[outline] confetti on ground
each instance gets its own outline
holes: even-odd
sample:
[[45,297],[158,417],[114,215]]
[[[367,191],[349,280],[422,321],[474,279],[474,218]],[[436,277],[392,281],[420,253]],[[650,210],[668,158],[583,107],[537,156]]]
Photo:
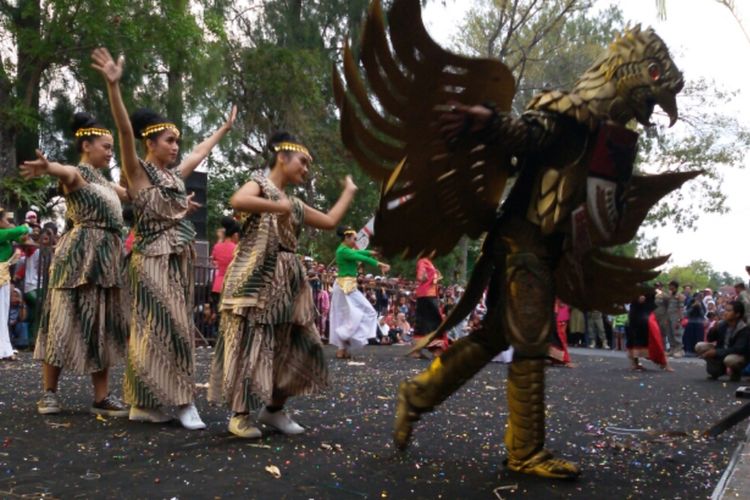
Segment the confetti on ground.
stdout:
[[[572,350],[578,369],[547,368],[547,448],[582,465],[583,476],[575,482],[544,480],[505,470],[503,438],[508,413],[505,389],[508,366],[492,363],[416,425],[412,445],[406,452],[396,452],[391,439],[397,383],[424,370],[429,362],[405,357],[407,346],[366,347],[358,355],[363,365],[352,365],[329,360],[330,388],[321,394],[289,399],[288,414],[308,429],[302,436],[285,436],[264,427],[261,439],[243,440],[227,433],[227,408],[207,404],[203,390],[195,401],[208,430],[187,432],[176,420],[163,424],[134,423],[125,418],[94,419],[89,412],[92,396],[90,379],[63,372],[59,393],[63,411],[60,415],[41,416],[36,413],[39,367],[26,352],[15,365],[0,365],[0,497],[58,498],[81,497],[114,497],[373,498],[623,498],[709,498],[746,428],[742,425],[714,439],[703,439],[701,432],[742,404],[733,396],[738,383],[706,381],[702,365],[695,360],[675,360],[673,374],[654,370],[633,374],[623,354],[602,356]],[[212,350],[197,350],[196,381],[207,380]],[[122,366],[113,369],[109,381],[113,394],[121,396]],[[284,475],[278,481],[264,468],[273,465]],[[325,353],[331,358],[336,351],[328,346]]]

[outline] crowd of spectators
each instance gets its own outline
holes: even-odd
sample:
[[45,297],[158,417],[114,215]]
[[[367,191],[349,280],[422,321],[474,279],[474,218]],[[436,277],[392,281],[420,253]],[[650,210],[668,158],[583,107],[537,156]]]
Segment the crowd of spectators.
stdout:
[[[357,279],[359,289],[373,306],[378,315],[378,325],[369,343],[373,345],[386,345],[407,343],[411,341],[416,319],[416,281],[398,277],[379,276],[361,272]],[[324,341],[328,338],[328,314],[330,310],[330,295],[337,272],[336,266],[327,266],[305,256],[304,262],[318,316],[318,328]],[[459,285],[439,286],[439,300],[442,314],[446,315],[462,295],[464,289]]]
[[[680,285],[672,281],[665,287],[657,281],[654,313],[660,326],[665,350],[673,357],[698,356],[695,346],[708,342],[723,343],[722,330],[726,328],[722,321],[735,302],[742,304],[742,325],[750,324],[750,293],[744,283],[713,289],[694,290],[691,284]],[[59,233],[55,223],[38,224],[36,212],[29,211],[24,220],[33,230],[28,242],[20,246],[21,258],[14,268],[9,325],[13,344],[18,350],[33,347],[46,285],[50,260]],[[416,317],[416,281],[400,277],[378,276],[361,271],[357,279],[359,289],[372,304],[378,315],[378,324],[369,342],[373,345],[388,345],[409,343],[412,339]],[[223,229],[217,232],[218,244],[206,264],[196,266],[196,294],[195,323],[203,338],[210,343],[216,339],[219,324],[218,301],[222,277],[237,238],[236,230],[230,229],[228,238]],[[566,328],[568,346],[624,350],[628,315],[611,316],[597,311],[581,311],[571,308]],[[317,326],[324,342],[328,337],[328,316],[330,309],[330,295],[337,272],[335,265],[327,266],[308,257],[300,257],[304,264],[317,312]],[[440,283],[438,296],[441,314],[446,316],[465,292],[460,285]],[[449,339],[456,340],[479,326],[486,308],[482,299],[473,313],[449,333]],[[750,361],[750,351],[743,358]]]
[[51,258],[58,236],[58,228],[56,224],[48,222],[43,225],[39,224],[37,214],[33,211],[27,211],[23,222],[31,228],[32,232],[24,242],[18,245],[16,251],[21,255],[17,262],[11,269],[11,277],[12,287],[10,297],[10,306],[8,318],[8,325],[12,344],[15,349],[25,349],[33,347],[44,297]]

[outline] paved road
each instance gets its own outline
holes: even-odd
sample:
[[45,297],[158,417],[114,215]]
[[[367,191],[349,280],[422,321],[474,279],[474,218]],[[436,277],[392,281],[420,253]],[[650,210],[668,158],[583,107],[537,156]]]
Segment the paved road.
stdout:
[[[733,396],[735,383],[706,381],[700,361],[687,360],[676,363],[673,375],[656,370],[632,374],[622,353],[574,350],[575,369],[548,368],[548,446],[581,463],[585,474],[576,482],[543,480],[506,471],[502,465],[504,454],[502,439],[507,413],[504,393],[507,366],[493,363],[418,426],[413,447],[403,454],[393,450],[390,437],[396,383],[426,366],[425,362],[403,358],[404,347],[368,347],[354,363],[330,359],[330,390],[319,396],[292,400],[291,411],[310,430],[303,436],[287,437],[268,431],[260,441],[242,441],[226,432],[226,412],[205,402],[205,388],[199,388],[198,405],[209,430],[190,433],[174,423],[164,425],[136,424],[123,419],[100,420],[87,413],[90,396],[89,382],[83,377],[64,376],[60,392],[66,410],[58,416],[39,417],[35,412],[40,370],[26,353],[18,363],[0,363],[0,497],[121,498],[496,498],[493,491],[503,498],[709,498],[742,436],[743,426],[709,442],[699,437],[699,431],[740,404]],[[199,384],[206,381],[210,351],[198,350]],[[264,469],[271,464],[279,468],[282,477],[275,479]],[[121,370],[115,371],[114,386],[119,390]]]

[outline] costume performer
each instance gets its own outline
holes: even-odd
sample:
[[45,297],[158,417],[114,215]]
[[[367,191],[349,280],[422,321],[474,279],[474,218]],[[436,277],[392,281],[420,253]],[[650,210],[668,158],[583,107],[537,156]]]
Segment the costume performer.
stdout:
[[673,371],[669,365],[662,341],[662,337],[654,311],[656,307],[654,294],[641,295],[636,301],[631,303],[628,313],[628,325],[626,342],[628,357],[631,361],[631,366],[634,371],[645,369],[638,359],[642,357],[649,359],[666,371]]
[[254,425],[248,413],[262,407],[257,421],[275,428],[285,434],[299,434],[305,430],[282,410],[288,397],[315,393],[327,386],[327,370],[322,346],[316,326],[312,291],[296,249],[302,224],[321,229],[334,229],[344,215],[357,189],[348,175],[341,196],[328,213],[323,213],[284,193],[286,186],[303,184],[313,160],[307,148],[289,134],[281,132],[270,138],[271,170],[267,177],[257,173],[231,197],[230,204],[241,215],[242,233],[234,258],[227,271],[220,306],[221,317],[219,334],[213,358],[208,399],[218,402],[225,402],[233,413],[229,423],[229,432],[244,438],[258,438],[262,432]]
[[[106,80],[111,108],[118,131],[123,169],[135,214],[135,242],[128,264],[128,276],[132,300],[129,337],[124,387],[125,401],[131,405],[130,420],[160,423],[171,419],[163,410],[162,406],[178,406],[177,415],[183,427],[190,429],[205,429],[194,403],[194,384],[193,263],[195,230],[186,216],[195,206],[186,194],[184,181],[232,126],[236,113],[233,108],[230,118],[223,126],[186,156],[176,168],[169,167],[177,160],[179,132],[175,125],[149,110],[138,110],[129,118],[120,93],[119,84],[123,69],[124,58],[114,61],[107,50],[100,48],[93,52],[93,66]],[[145,161],[137,158],[135,138],[142,139],[147,153]]]
[[11,342],[8,327],[8,319],[10,307],[10,298],[12,285],[10,271],[10,267],[16,260],[12,242],[21,240],[33,231],[28,225],[14,226],[7,220],[8,212],[0,206],[0,360],[15,360],[15,354]]
[[[456,342],[421,374],[400,384],[394,438],[399,449],[408,446],[414,423],[458,389],[498,353],[512,344],[515,350],[508,377],[509,422],[505,437],[510,470],[557,478],[571,478],[580,474],[578,466],[545,451],[544,359],[555,320],[553,313],[555,293],[565,302],[578,308],[612,313],[641,292],[641,282],[651,279],[664,259],[639,260],[614,256],[599,249],[631,240],[650,207],[665,194],[698,173],[679,173],[642,177],[631,175],[638,134],[626,126],[633,118],[646,127],[656,103],[675,121],[677,117],[676,96],[684,83],[663,42],[652,30],[632,29],[617,39],[571,91],[549,90],[536,95],[520,118],[509,115],[515,82],[509,70],[500,61],[465,58],[446,52],[430,39],[421,21],[419,0],[394,0],[390,9],[387,40],[379,1],[372,2],[360,52],[369,85],[363,83],[348,46],[344,49],[346,88],[336,72],[333,86],[341,113],[342,140],[365,172],[384,183],[373,240],[385,256],[404,254],[405,258],[449,252],[462,236],[476,237],[488,233],[464,295],[436,333],[453,327],[473,310],[486,286],[488,310],[480,328]],[[516,177],[501,209],[497,211],[508,176]],[[429,336],[414,348],[422,348],[433,336]]]
[[355,349],[368,344],[368,339],[375,337],[377,333],[377,314],[372,304],[357,287],[357,264],[360,262],[380,267],[382,273],[387,273],[390,267],[386,264],[378,261],[373,257],[373,252],[365,249],[360,250],[356,249],[356,231],[351,228],[339,228],[338,234],[342,241],[335,253],[338,274],[333,287],[330,312],[330,343],[338,347],[336,358],[350,358],[350,349]]
[[105,179],[100,170],[109,166],[113,153],[112,133],[87,113],[76,113],[73,128],[76,148],[80,155],[78,167],[49,162],[38,152],[38,160],[25,162],[20,169],[26,179],[46,175],[59,178],[65,198],[68,229],[58,241],[51,261],[48,290],[44,303],[33,359],[42,361],[44,394],[37,404],[39,414],[55,414],[61,411],[57,390],[61,371],[66,368],[77,374],[91,374],[95,399],[89,410],[95,414],[120,417],[129,415],[126,406],[108,393],[108,369],[123,359],[127,340],[127,291],[124,284],[121,235],[123,222],[120,198],[127,199],[127,190]]
[[[439,308],[438,289],[438,283],[442,278],[442,276],[429,257],[423,257],[417,260],[416,277],[418,285],[415,291],[416,303],[416,317],[414,331],[414,340],[418,341],[438,328],[443,319]],[[447,333],[434,339],[425,346],[433,355],[440,355],[448,346]]]

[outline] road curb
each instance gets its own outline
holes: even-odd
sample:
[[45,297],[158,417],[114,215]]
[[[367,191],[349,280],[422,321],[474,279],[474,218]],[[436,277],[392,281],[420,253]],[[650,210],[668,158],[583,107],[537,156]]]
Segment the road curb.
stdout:
[[745,438],[737,447],[711,496],[711,500],[719,500],[743,498],[750,498],[750,423],[745,430]]

